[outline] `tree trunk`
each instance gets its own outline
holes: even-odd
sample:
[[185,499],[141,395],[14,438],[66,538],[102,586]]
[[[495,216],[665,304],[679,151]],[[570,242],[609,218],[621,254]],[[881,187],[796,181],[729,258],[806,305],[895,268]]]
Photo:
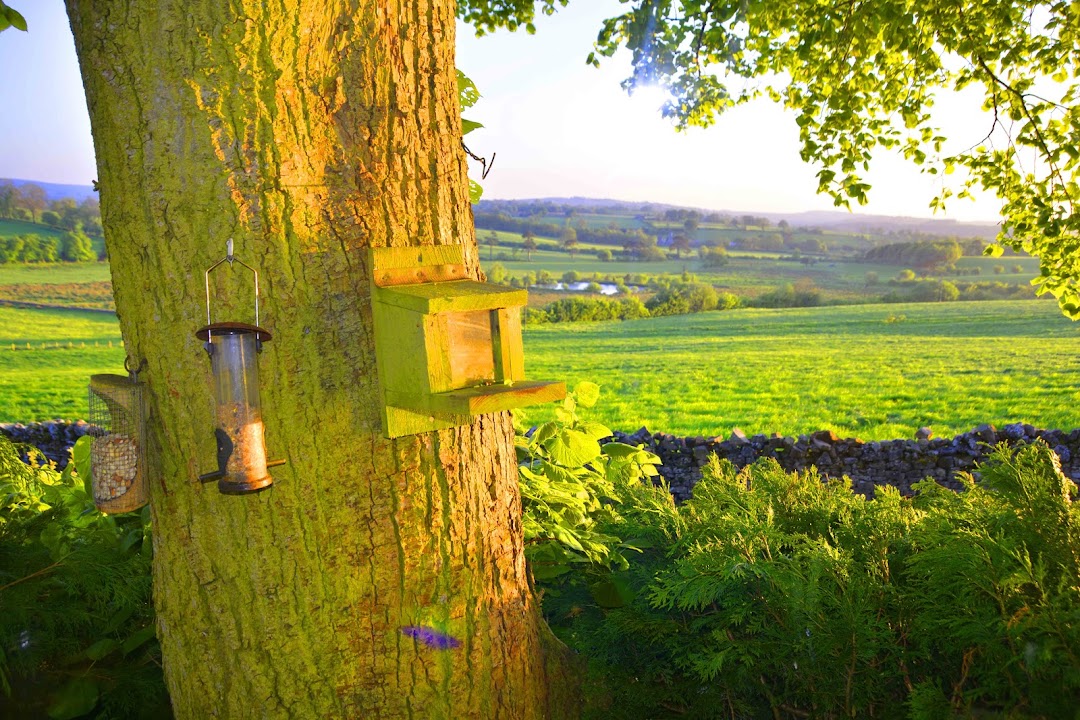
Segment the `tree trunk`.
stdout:
[[[574,714],[574,693],[562,677],[566,659],[540,618],[525,572],[511,425],[507,413],[477,418],[471,426],[392,441],[382,438],[366,249],[375,246],[462,244],[473,274],[479,273],[460,132],[454,69],[455,18],[453,0],[156,0],[66,0],[87,93],[98,163],[101,207],[118,313],[129,356],[145,362],[151,401],[150,448],[158,632],[177,718],[246,717],[556,717]],[[193,332],[206,323],[203,271],[224,256],[226,239],[234,238],[237,257],[260,270],[261,324],[274,335],[259,358],[268,457],[286,459],[270,489],[256,495],[226,496],[196,477],[217,468],[209,361]],[[251,279],[226,264],[213,274],[214,321],[254,322]],[[429,628],[454,638],[448,640],[407,628]]]

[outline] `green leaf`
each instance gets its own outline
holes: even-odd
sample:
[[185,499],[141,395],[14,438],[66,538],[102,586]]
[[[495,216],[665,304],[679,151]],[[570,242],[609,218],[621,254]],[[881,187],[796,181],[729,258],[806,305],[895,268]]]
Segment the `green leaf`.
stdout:
[[135,606],[131,606],[117,611],[109,620],[102,632],[108,633],[112,633],[117,630],[129,620],[136,610]]
[[6,12],[7,18],[10,23],[10,25],[21,31],[27,31],[27,23],[22,15],[11,7],[6,7]]
[[129,531],[122,542],[121,548],[123,552],[127,552],[129,550],[137,543],[143,540],[144,532],[142,527]]
[[1003,256],[1004,249],[999,243],[990,243],[983,251],[984,256],[995,258]]
[[95,681],[85,677],[73,679],[59,690],[47,710],[48,716],[54,720],[71,720],[89,713],[97,705],[99,692],[98,685]]
[[539,580],[549,580],[569,572],[571,568],[568,564],[561,563],[557,564],[537,564],[531,567],[534,579]]
[[48,549],[53,560],[58,560],[66,554],[66,543],[63,542],[64,538],[60,523],[50,523],[41,532],[39,538],[41,543]]
[[483,193],[483,187],[471,179],[469,181],[469,193],[470,201],[473,205],[479,202]]
[[589,421],[581,423],[576,427],[576,429],[594,440],[598,440],[612,436],[613,432],[607,427],[601,423]]
[[586,408],[593,407],[598,400],[600,395],[600,387],[594,383],[585,381],[577,384],[574,388],[573,392],[576,398],[578,404]]
[[543,444],[556,435],[558,431],[556,424],[552,422],[548,422],[538,427],[531,438],[531,444]]
[[630,457],[640,452],[639,448],[624,443],[616,442],[610,442],[602,446],[602,451],[604,455],[614,458],[622,459]]
[[134,633],[125,639],[121,647],[124,655],[128,654],[156,636],[156,630],[154,625],[150,624]]
[[91,447],[93,440],[92,436],[84,435],[77,440],[72,449],[72,458],[77,472],[83,482],[84,488],[89,496],[93,496],[91,459]]
[[461,71],[457,69],[457,84],[459,96],[459,101],[462,109],[466,109],[472,107],[479,100],[481,96],[474,82]]
[[589,590],[592,597],[602,608],[616,608],[623,607],[634,599],[635,594],[625,579],[614,576],[606,580],[590,585]]
[[88,648],[85,652],[86,657],[92,661],[96,661],[100,660],[119,648],[120,644],[114,639],[110,638],[106,638],[96,642]]
[[463,118],[461,120],[462,130],[462,134],[466,135],[473,131],[484,127],[481,123]]
[[579,467],[597,458],[600,453],[599,444],[593,439],[583,433],[565,428],[545,444],[554,462],[567,467]]

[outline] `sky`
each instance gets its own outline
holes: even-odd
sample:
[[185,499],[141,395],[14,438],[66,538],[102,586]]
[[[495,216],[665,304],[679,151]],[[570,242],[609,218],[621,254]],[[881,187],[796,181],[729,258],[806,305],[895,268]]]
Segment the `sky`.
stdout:
[[[465,138],[473,153],[497,158],[483,185],[486,198],[568,197],[573,196],[659,202],[744,213],[791,212],[834,209],[831,199],[816,194],[815,168],[801,162],[795,116],[764,99],[726,112],[711,128],[678,132],[658,112],[662,98],[653,92],[628,96],[618,83],[630,73],[628,56],[616,57],[596,69],[584,64],[602,20],[621,11],[619,0],[576,0],[553,16],[538,18],[536,35],[504,32],[479,38],[464,24],[458,28],[458,67],[473,79],[484,97],[465,116],[485,125]],[[25,0],[11,3],[27,18],[30,33],[9,30],[0,34],[0,68],[6,69],[0,87],[0,176],[87,185],[96,175],[90,127],[72,38],[61,0]],[[951,202],[946,213],[933,215],[928,206],[941,181],[923,174],[900,158],[884,151],[872,164],[870,202],[857,213],[996,221],[999,205],[993,198]],[[983,136],[990,120],[981,114],[978,97],[939,97],[939,121],[958,147],[969,145]],[[474,162],[471,173],[477,178],[481,168]]]

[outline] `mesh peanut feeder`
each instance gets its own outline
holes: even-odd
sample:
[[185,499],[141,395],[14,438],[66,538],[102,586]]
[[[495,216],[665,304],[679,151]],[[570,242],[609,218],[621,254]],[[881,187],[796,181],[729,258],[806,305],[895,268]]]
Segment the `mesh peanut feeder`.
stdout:
[[[227,255],[205,271],[207,314],[208,325],[197,331],[196,336],[204,342],[204,346],[211,359],[216,407],[217,470],[199,477],[204,483],[217,479],[219,491],[228,494],[243,494],[264,489],[274,482],[267,469],[282,464],[285,460],[267,461],[260,401],[257,356],[263,344],[271,339],[270,333],[259,326],[258,272],[233,256],[233,243],[230,239],[227,243]],[[236,322],[212,322],[209,274],[224,263],[237,264],[254,273],[255,325]]]
[[101,512],[116,513],[133,511],[147,504],[149,500],[145,458],[146,423],[143,386],[137,379],[137,374],[132,372],[130,376],[103,374],[91,376],[89,388],[89,433],[92,437],[90,456],[94,502]]

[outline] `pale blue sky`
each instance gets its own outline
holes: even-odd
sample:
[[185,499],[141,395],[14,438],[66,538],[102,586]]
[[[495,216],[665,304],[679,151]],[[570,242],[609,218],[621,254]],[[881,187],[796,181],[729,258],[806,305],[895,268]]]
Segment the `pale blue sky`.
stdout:
[[[603,19],[620,11],[619,0],[577,0],[554,16],[538,18],[536,35],[500,33],[477,40],[469,27],[459,27],[458,66],[474,79],[484,97],[467,115],[486,126],[466,138],[474,153],[499,156],[484,185],[487,198],[571,196],[647,200],[742,212],[793,212],[832,208],[830,199],[816,195],[815,169],[799,161],[796,123],[790,115],[766,101],[732,110],[709,129],[676,133],[657,111],[660,98],[627,97],[618,84],[628,73],[627,58],[616,58],[597,70],[583,63]],[[61,0],[26,0],[15,5],[29,21],[30,33],[9,30],[0,35],[0,65],[5,71],[0,87],[0,177],[20,177],[50,182],[88,184],[96,175],[90,131],[73,44]],[[931,216],[927,206],[939,181],[923,176],[900,159],[887,155],[877,158],[871,176],[870,204],[858,212],[896,215]],[[939,100],[940,121],[959,147],[979,139],[990,123],[979,115],[977,97]],[[997,220],[997,203],[989,198],[976,203],[953,202],[946,217],[962,220]]]

